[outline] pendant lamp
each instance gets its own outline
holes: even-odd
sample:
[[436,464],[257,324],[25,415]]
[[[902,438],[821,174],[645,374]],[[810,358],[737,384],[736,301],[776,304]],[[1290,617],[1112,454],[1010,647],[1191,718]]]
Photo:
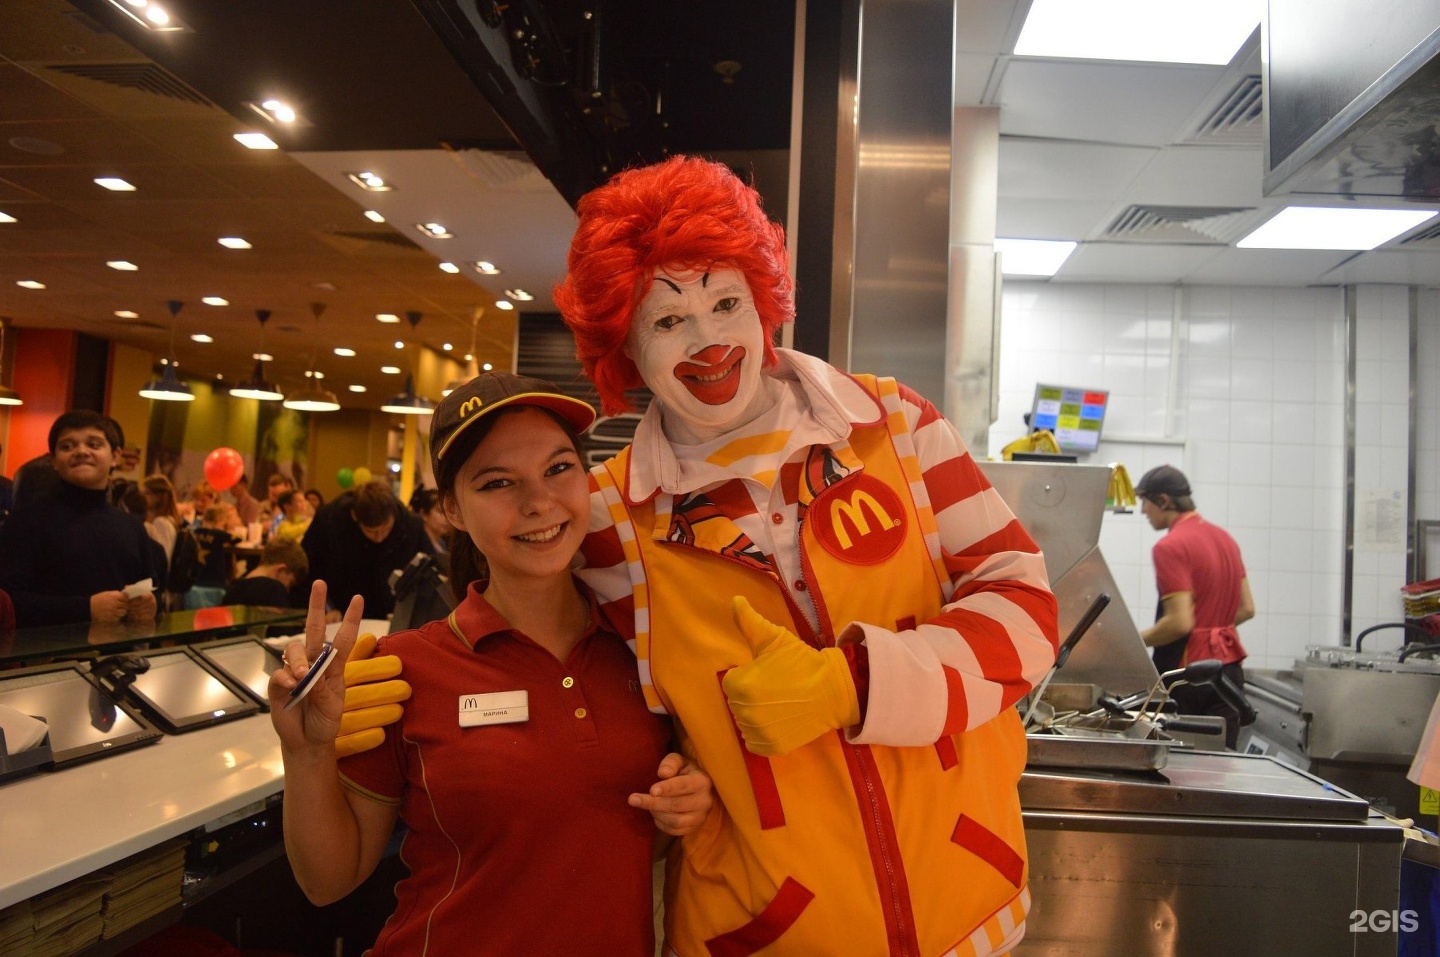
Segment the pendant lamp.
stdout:
[[483,306],[476,306],[472,318],[472,331],[469,350],[467,354],[466,366],[462,373],[460,378],[450,381],[442,392],[442,396],[447,396],[454,390],[475,377],[480,373],[479,361],[476,352],[476,344],[478,324],[483,316],[485,311]]
[[[426,398],[414,393],[413,375],[407,375],[403,391],[386,401],[380,410],[391,413],[414,415],[428,415],[434,412],[434,403]],[[423,315],[417,311],[410,311],[405,314],[413,332]]]
[[[322,412],[339,410],[341,406],[336,395],[322,386],[315,370],[315,352],[312,348],[309,366],[306,372],[307,383],[299,389],[290,393],[283,402],[283,407],[299,411]],[[318,326],[320,317],[326,309],[326,303],[314,302],[309,305],[316,322],[316,333],[313,343],[320,342]]]
[[[264,359],[257,357],[251,376],[230,389],[230,395],[234,397],[254,399],[265,401],[277,401],[284,398],[283,394],[264,378]],[[257,309],[255,313],[261,327],[259,355],[264,355],[264,329],[272,311],[268,309]]]
[[[16,406],[24,404],[22,398],[11,388],[0,382],[0,405],[7,406]],[[3,365],[5,332],[9,324],[9,320],[5,318],[0,318],[0,379],[3,379]]]
[[183,301],[171,300],[166,303],[171,319],[169,357],[165,362],[160,376],[146,383],[139,393],[144,398],[163,401],[194,401],[194,396],[189,386],[179,380],[176,373],[177,363],[174,351],[174,337],[178,314],[183,306]]

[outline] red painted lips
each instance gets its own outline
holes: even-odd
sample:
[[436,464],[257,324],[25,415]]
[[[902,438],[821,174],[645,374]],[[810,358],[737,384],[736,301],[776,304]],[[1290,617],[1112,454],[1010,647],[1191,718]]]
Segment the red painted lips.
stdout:
[[715,345],[700,351],[689,361],[676,364],[674,375],[698,401],[708,405],[723,405],[732,400],[737,393],[740,383],[740,368],[747,351],[742,347],[731,347]]

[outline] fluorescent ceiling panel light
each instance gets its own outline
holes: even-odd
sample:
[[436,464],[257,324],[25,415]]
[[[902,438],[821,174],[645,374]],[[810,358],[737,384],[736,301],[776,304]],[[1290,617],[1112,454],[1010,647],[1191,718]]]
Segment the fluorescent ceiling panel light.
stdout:
[[514,305],[508,301],[502,300],[496,302],[496,308],[497,308],[503,311],[509,311],[514,309]]
[[439,268],[446,273],[455,274],[459,273],[459,267],[450,262],[439,262]]
[[116,317],[124,319],[135,319],[139,318],[139,314],[137,312],[130,310],[118,310],[113,313]]
[[139,267],[136,264],[123,260],[106,261],[107,266],[118,271],[137,271]]
[[252,244],[240,237],[223,237],[218,239],[218,243],[227,248],[241,250],[252,248]]
[[209,296],[201,298],[202,303],[207,305],[216,306],[225,306],[229,305],[229,301],[220,296]]
[[44,283],[34,280],[30,280],[21,280],[16,282],[16,285],[27,289],[38,290],[45,289],[46,285]]
[[494,275],[498,274],[502,271],[492,263],[487,261],[476,261],[474,265],[475,270],[481,274],[486,275]]
[[1288,207],[1235,244],[1242,248],[1360,250],[1370,250],[1432,218],[1437,214],[1437,210],[1413,210],[1313,207]]
[[136,191],[136,187],[123,179],[116,177],[100,177],[93,180],[96,184],[108,190],[115,191]]
[[380,371],[385,374],[400,374],[401,370],[399,367],[386,365],[381,367]]
[[258,132],[235,133],[232,137],[248,149],[257,150],[273,150],[278,149],[278,145],[265,134]]
[[376,210],[366,210],[363,215],[369,220],[375,223],[385,223],[385,217]]
[[14,223],[18,221],[16,218],[3,212],[0,212],[0,223]]
[[335,355],[343,357],[354,357],[357,352],[353,349],[345,347],[336,347],[333,351]]
[[202,333],[197,333],[190,336],[191,340],[198,343],[211,343],[215,340],[210,335]]
[[394,188],[387,184],[384,179],[370,171],[346,172],[346,177],[362,189],[375,192],[390,191]]
[[386,313],[387,314],[376,314],[376,319],[382,323],[391,324],[400,323],[399,315]]
[[1077,246],[1077,242],[997,238],[994,247],[1000,254],[1002,275],[1014,276],[1053,276],[1068,258]]
[[1205,0],[1201,2],[1178,2],[1174,0],[1033,0],[1013,53],[1021,56],[1223,65],[1228,64],[1260,22],[1264,5],[1258,0]]

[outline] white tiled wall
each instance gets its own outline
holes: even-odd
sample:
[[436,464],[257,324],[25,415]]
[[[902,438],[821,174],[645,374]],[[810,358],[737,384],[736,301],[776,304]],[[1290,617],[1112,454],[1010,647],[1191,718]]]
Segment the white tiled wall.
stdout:
[[[1199,512],[1230,530],[1241,547],[1259,613],[1240,630],[1253,667],[1284,667],[1313,643],[1339,643],[1342,609],[1344,325],[1340,290],[1196,286],[1177,291],[1171,287],[1011,282],[1003,295],[998,420],[991,430],[989,454],[1022,434],[1036,382],[1109,389],[1111,396],[1102,445],[1089,463],[1123,462],[1135,480],[1151,466],[1171,462],[1190,476]],[[1397,381],[1402,407],[1408,372],[1394,368],[1396,342],[1406,357],[1404,288],[1370,287],[1362,290],[1361,337],[1372,345],[1360,354],[1374,380],[1367,389],[1371,444],[1359,450],[1368,481],[1392,481],[1389,454],[1398,433],[1403,477],[1405,430],[1387,426]],[[1136,625],[1152,621],[1156,595],[1149,553],[1158,536],[1139,513],[1105,515],[1100,545]],[[1397,569],[1383,553],[1370,553],[1363,576],[1358,570],[1356,630],[1380,617],[1398,618],[1398,586],[1404,582],[1403,552]],[[1431,344],[1431,368],[1440,367],[1439,330]],[[1431,422],[1431,452],[1440,445]]]

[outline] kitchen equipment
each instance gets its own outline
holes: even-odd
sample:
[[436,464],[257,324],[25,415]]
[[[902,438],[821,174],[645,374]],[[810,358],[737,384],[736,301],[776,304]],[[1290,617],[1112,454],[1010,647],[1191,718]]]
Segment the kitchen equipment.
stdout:
[[1024,725],[1029,727],[1036,707],[1044,696],[1045,690],[1056,673],[1066,662],[1077,644],[1110,602],[1112,597],[1107,593],[1100,593],[1075,625],[1058,651],[1056,661],[1032,695],[1032,706],[1025,716]]

